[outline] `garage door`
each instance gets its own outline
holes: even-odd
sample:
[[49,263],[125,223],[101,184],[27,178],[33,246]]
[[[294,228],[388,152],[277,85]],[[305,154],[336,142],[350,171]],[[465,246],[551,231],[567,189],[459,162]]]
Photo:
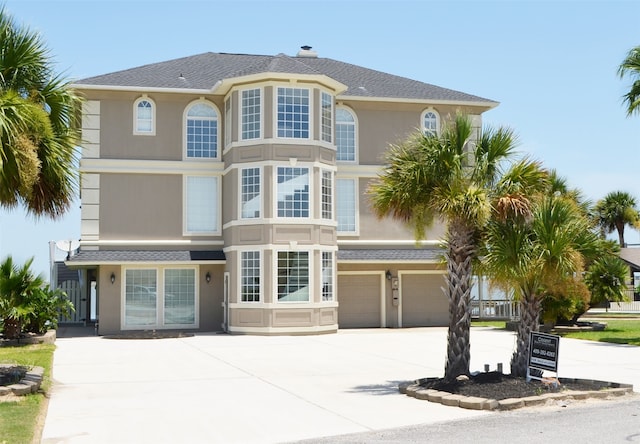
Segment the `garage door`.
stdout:
[[338,322],[339,328],[368,328],[381,326],[380,279],[380,275],[345,275],[343,276],[338,276],[338,300],[339,304],[338,313]]
[[441,287],[445,284],[442,274],[409,274],[407,275],[402,275],[401,283],[402,287],[401,291],[402,303],[402,327],[408,327],[435,326],[444,326],[448,325],[448,302]]

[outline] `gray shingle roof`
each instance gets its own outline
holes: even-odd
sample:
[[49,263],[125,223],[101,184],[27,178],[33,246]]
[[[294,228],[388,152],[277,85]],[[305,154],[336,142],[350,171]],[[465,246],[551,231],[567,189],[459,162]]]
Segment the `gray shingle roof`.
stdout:
[[462,102],[474,102],[486,104],[498,104],[492,100],[410,79],[327,58],[305,57],[293,57],[281,54],[275,56],[219,53],[208,52],[201,54],[152,64],[88,78],[75,82],[76,87],[80,88],[84,85],[115,87],[210,90],[220,81],[259,73],[289,73],[293,75],[324,75],[347,86],[343,96],[447,101]]
[[206,251],[169,250],[81,250],[64,263],[71,266],[75,264],[124,263],[133,262],[179,262],[202,261],[225,261],[225,256],[223,251],[216,250]]
[[340,249],[337,253],[337,260],[343,262],[345,261],[376,262],[386,261],[390,262],[399,261],[405,262],[412,261],[419,261],[437,262],[442,259],[444,250],[440,249],[432,248],[419,249]]

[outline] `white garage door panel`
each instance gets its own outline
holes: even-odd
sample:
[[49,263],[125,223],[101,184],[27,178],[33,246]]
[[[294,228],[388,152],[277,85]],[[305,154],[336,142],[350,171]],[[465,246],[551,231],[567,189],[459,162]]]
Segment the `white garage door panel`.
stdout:
[[347,275],[338,277],[338,300],[339,304],[338,313],[338,322],[339,328],[363,328],[380,327],[381,312],[380,299],[380,279],[379,275],[360,275],[354,276]]
[[438,274],[415,274],[415,275],[402,275],[402,327],[409,327],[436,326],[444,326],[448,325],[448,302],[441,287],[445,284],[442,275]]

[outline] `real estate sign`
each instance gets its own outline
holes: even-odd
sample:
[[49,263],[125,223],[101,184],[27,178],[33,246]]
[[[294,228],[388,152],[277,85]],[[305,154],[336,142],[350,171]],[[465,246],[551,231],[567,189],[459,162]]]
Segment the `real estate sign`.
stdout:
[[529,367],[543,370],[547,370],[557,372],[559,341],[559,336],[536,332],[530,332],[529,357]]

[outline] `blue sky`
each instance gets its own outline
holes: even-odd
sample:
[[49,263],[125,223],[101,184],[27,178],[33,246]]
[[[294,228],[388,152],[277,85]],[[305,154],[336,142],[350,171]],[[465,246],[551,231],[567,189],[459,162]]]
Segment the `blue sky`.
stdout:
[[[614,189],[627,191],[640,200],[640,176],[637,171],[640,152],[640,116],[627,118],[621,99],[630,82],[617,77],[616,70],[630,48],[640,45],[637,19],[640,15],[640,2],[633,0],[496,1],[310,0],[286,1],[96,0],[5,0],[5,8],[17,21],[42,34],[55,60],[57,70],[72,80],[205,52],[295,55],[301,45],[309,45],[323,56],[462,91],[500,102],[498,107],[484,114],[484,124],[511,127],[520,137],[520,150],[554,168],[587,197],[595,201]],[[80,238],[79,201],[63,220],[31,219],[21,211],[0,210],[0,257],[11,254],[21,262],[35,255],[34,269],[49,276],[49,241]],[[640,242],[638,232],[627,230],[627,243]]]

